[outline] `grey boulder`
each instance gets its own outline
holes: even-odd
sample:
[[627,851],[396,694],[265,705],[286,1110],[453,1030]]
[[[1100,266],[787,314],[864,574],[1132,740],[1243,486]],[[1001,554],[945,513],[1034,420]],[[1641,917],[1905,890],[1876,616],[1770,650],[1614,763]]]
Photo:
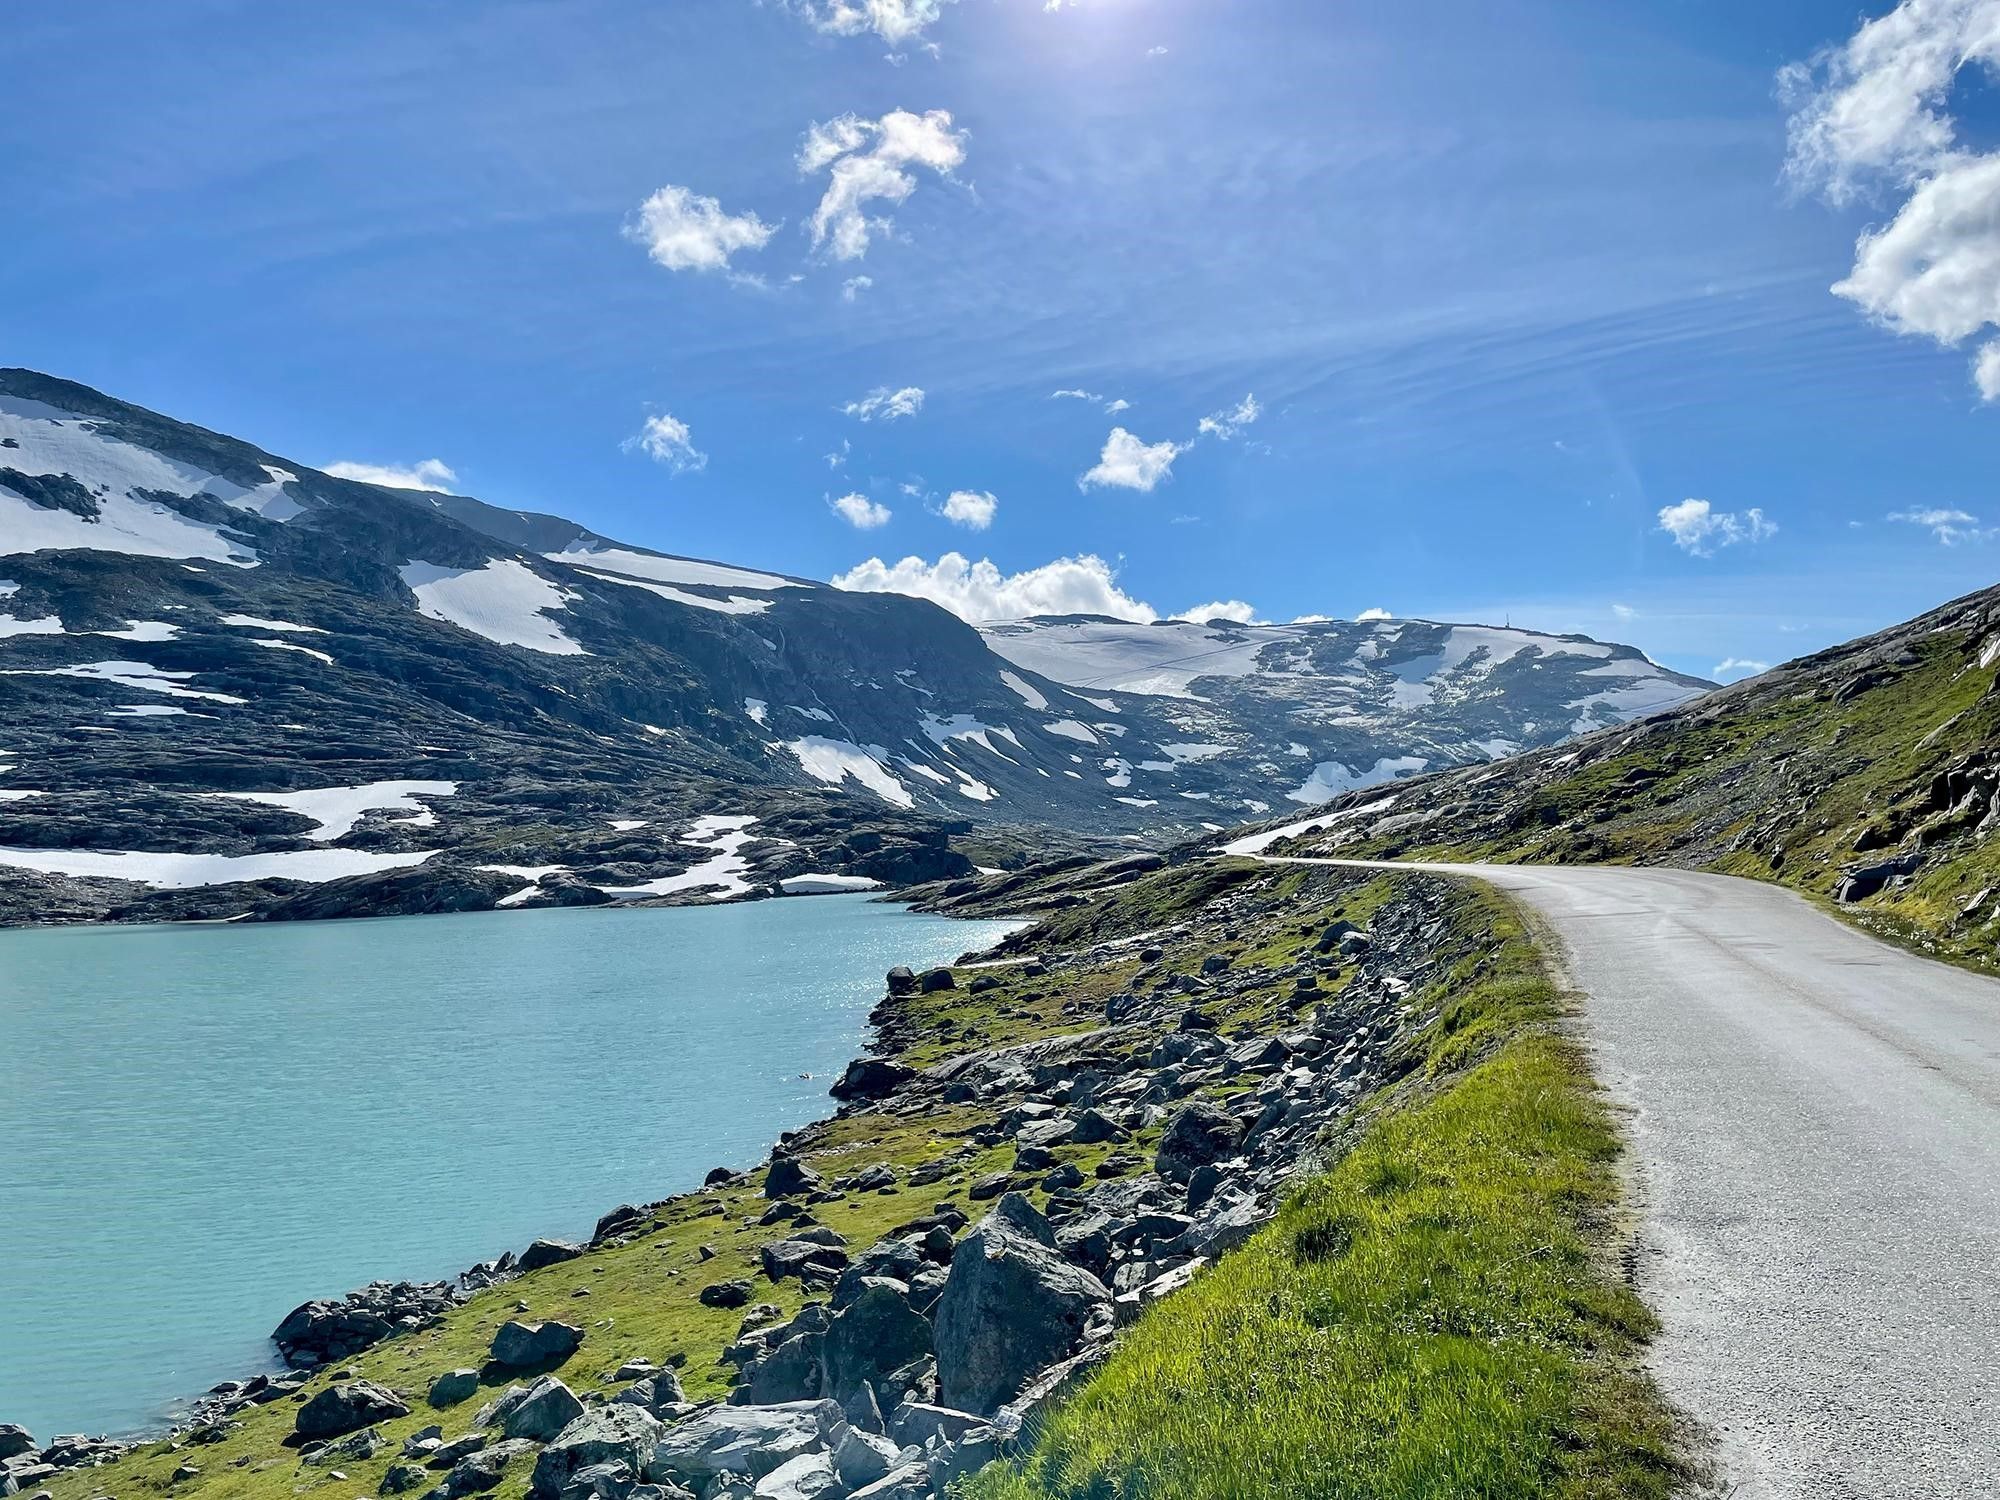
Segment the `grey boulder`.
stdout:
[[621,1463],[634,1479],[647,1468],[664,1425],[644,1408],[632,1404],[611,1404],[577,1415],[552,1438],[537,1460],[531,1487],[537,1496],[560,1496],[580,1473],[594,1467]]
[[824,1452],[797,1455],[757,1481],[753,1493],[757,1500],[839,1500],[848,1492],[836,1474],[832,1457]]
[[529,1386],[505,1413],[501,1420],[502,1430],[507,1438],[523,1438],[546,1442],[555,1438],[584,1411],[581,1401],[559,1380],[552,1376],[544,1376]]
[[837,1403],[815,1400],[769,1406],[714,1406],[666,1429],[655,1446],[646,1477],[654,1480],[705,1481],[716,1476],[739,1475],[761,1478],[796,1456],[825,1449],[828,1435],[842,1419]]
[[391,1420],[408,1414],[410,1408],[393,1392],[372,1382],[357,1380],[324,1389],[301,1407],[295,1419],[295,1428],[302,1437],[324,1439],[339,1437],[379,1422]]
[[1197,1167],[1228,1158],[1235,1153],[1240,1131],[1236,1118],[1212,1103],[1198,1100],[1183,1107],[1169,1122],[1156,1155],[1155,1168],[1161,1177],[1183,1185],[1187,1185]]
[[495,1334],[491,1347],[491,1357],[496,1364],[506,1369],[525,1369],[557,1363],[574,1353],[583,1341],[583,1329],[559,1322],[525,1323],[509,1319]]
[[940,1396],[943,1405],[988,1415],[1016,1396],[1037,1372],[1067,1357],[1079,1346],[1092,1319],[1110,1310],[1111,1293],[1094,1275],[1062,1259],[1047,1220],[1022,1196],[1010,1193],[957,1245],[944,1291],[935,1308],[934,1329]]
[[439,1376],[432,1382],[427,1394],[427,1401],[434,1408],[450,1407],[468,1399],[478,1391],[479,1385],[478,1371],[467,1368],[453,1370]]

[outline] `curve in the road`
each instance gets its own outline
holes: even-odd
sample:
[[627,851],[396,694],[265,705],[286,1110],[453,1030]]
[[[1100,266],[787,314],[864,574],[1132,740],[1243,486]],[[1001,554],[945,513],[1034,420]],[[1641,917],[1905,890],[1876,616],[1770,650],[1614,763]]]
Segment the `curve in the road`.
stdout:
[[1663,1322],[1651,1356],[1663,1390],[1716,1438],[1723,1491],[1739,1500],[1953,1500],[2000,1494],[2000,983],[1880,944],[1781,888],[1724,876],[1659,868],[1397,864],[1482,879],[1516,896],[1553,929],[1570,982],[1587,997],[1584,1020],[1603,1082],[1629,1111],[1641,1211],[1640,1289]]

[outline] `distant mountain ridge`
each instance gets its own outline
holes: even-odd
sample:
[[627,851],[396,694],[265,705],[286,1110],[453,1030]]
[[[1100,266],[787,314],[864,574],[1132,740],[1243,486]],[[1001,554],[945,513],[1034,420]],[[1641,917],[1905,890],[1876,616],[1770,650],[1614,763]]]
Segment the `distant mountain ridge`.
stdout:
[[973,628],[932,603],[637,548],[553,515],[342,479],[54,377],[7,369],[0,382],[0,919],[180,915],[295,915],[713,895],[962,874],[974,853],[1051,828],[1098,840],[1182,836],[1383,779],[1544,744],[1697,695],[1711,685],[1658,668],[1629,647],[1487,627],[1408,621],[1251,626],[1054,618]]

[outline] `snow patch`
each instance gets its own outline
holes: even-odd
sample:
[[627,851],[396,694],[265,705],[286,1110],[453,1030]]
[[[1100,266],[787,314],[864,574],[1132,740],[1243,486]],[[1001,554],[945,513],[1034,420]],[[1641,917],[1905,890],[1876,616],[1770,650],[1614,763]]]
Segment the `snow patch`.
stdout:
[[248,700],[228,694],[191,689],[178,685],[194,678],[196,673],[165,671],[143,662],[117,660],[45,669],[0,669],[0,675],[28,675],[112,682],[131,689],[179,698],[206,700],[233,705],[244,705]]
[[58,616],[48,616],[25,620],[9,614],[0,614],[0,638],[30,635],[58,635],[66,633],[61,620]]
[[321,628],[282,620],[270,619],[243,614],[231,614],[220,617],[220,625],[285,633],[328,633]]
[[0,847],[0,865],[84,878],[103,878],[131,881],[162,889],[185,889],[271,879],[321,883],[351,876],[419,865],[432,857],[436,850],[392,854],[346,849],[323,849],[237,856],[214,854],[140,852],[82,849],[35,849]]
[[1089,727],[1074,719],[1066,719],[1042,725],[1042,729],[1046,732],[1084,743],[1094,745],[1099,743],[1098,737]]
[[304,654],[328,665],[336,665],[335,660],[330,654],[292,642],[276,638],[253,638],[251,643],[259,647]]
[[1018,675],[1010,671],[1002,671],[999,675],[1002,682],[1020,697],[1029,708],[1038,712],[1047,709],[1048,701],[1045,695]]
[[880,881],[867,877],[838,874],[808,873],[782,879],[779,884],[788,894],[822,894],[870,890],[879,887]]
[[270,805],[297,813],[313,821],[317,827],[301,836],[310,841],[326,843],[345,837],[368,811],[401,812],[410,815],[393,820],[408,827],[432,826],[437,822],[435,812],[415,798],[452,796],[459,790],[457,781],[404,780],[288,792],[226,792],[203,794],[211,797]]
[[590,654],[548,617],[549,612],[563,609],[574,596],[530,570],[525,563],[512,559],[492,561],[477,569],[449,568],[419,560],[403,565],[398,572],[417,599],[419,613],[460,627],[496,643],[521,647],[552,655],[585,655]]
[[613,547],[599,547],[577,541],[562,551],[542,554],[552,561],[663,583],[728,588],[767,590],[811,587],[811,585],[773,575],[722,565]]
[[886,750],[880,746],[863,747],[850,742],[818,736],[809,736],[786,743],[785,747],[797,758],[806,774],[827,784],[838,786],[850,777],[891,804],[905,808],[913,806],[914,800],[910,792],[885,768]]
[[768,701],[756,698],[744,698],[743,703],[744,711],[751,720],[760,726],[766,725],[768,718]]
[[602,582],[643,590],[680,604],[725,614],[736,615],[762,613],[771,607],[772,600],[751,598],[739,595],[717,598],[689,593],[666,584],[581,567],[577,570]]
[[755,817],[740,815],[708,815],[696,819],[693,828],[678,841],[687,846],[710,851],[712,857],[688,870],[632,886],[602,888],[605,894],[619,899],[635,899],[716,888],[726,897],[748,893],[754,888],[743,878],[747,868],[740,854],[742,847],[757,837],[747,831],[756,821]]
[[1404,775],[1423,771],[1430,763],[1423,756],[1380,757],[1368,771],[1356,771],[1341,763],[1332,761],[1319,763],[1310,777],[1299,787],[1286,793],[1287,799],[1311,805],[1322,804],[1343,793],[1399,778]]
[[150,621],[128,621],[124,629],[91,632],[103,637],[127,640],[144,643],[154,643],[175,640],[179,634],[179,627],[171,623]]

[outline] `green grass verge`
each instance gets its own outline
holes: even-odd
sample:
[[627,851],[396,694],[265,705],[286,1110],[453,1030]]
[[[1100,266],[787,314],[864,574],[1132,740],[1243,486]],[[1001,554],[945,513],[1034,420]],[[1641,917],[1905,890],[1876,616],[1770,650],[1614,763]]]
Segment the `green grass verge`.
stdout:
[[1415,1041],[1417,1072],[1352,1133],[1338,1163],[1302,1184],[1270,1227],[1136,1323],[1098,1374],[1040,1428],[1024,1460],[990,1467],[965,1489],[969,1500],[1193,1500],[1667,1496],[1680,1473],[1670,1415],[1635,1360],[1653,1321],[1617,1273],[1620,1144],[1580,1049],[1562,1028],[1562,1003],[1511,907],[1483,892],[1468,898],[1467,920],[1489,925],[1491,942],[1424,1002],[1438,1017]]

